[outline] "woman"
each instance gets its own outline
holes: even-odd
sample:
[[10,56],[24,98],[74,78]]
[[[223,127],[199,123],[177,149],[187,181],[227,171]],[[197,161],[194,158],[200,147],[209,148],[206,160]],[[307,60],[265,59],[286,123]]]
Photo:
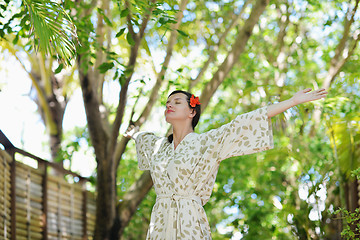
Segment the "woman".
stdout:
[[[220,127],[201,134],[194,133],[194,129],[199,120],[201,109],[199,100],[189,93],[182,91],[174,91],[169,95],[166,105],[165,115],[166,121],[172,125],[173,134],[167,138],[159,137],[149,132],[143,132],[137,133],[132,136],[135,139],[138,158],[138,165],[141,170],[150,170],[157,196],[155,204],[152,211],[150,223],[146,239],[156,240],[171,240],[182,239],[207,240],[211,239],[211,232],[203,206],[207,203],[211,194],[220,162],[230,157],[243,155],[263,151],[273,147],[272,134],[270,118],[296,105],[325,97],[327,93],[324,89],[313,91],[306,89],[296,93],[291,99],[275,104],[267,106],[251,112],[240,115],[230,122]],[[131,132],[127,135],[131,136]]]

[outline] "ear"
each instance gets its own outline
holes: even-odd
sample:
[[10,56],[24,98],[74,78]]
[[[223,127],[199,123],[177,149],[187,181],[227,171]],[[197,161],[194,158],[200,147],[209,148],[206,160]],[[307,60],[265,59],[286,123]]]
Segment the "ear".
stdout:
[[191,117],[193,118],[196,114],[196,110],[195,109],[191,109],[190,116]]

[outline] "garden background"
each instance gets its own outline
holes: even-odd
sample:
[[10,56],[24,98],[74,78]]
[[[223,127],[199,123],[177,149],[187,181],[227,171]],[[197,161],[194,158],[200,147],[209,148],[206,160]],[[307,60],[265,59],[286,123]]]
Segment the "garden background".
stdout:
[[337,239],[358,236],[358,214],[352,214],[347,222],[349,212],[356,212],[359,206],[359,184],[356,178],[360,164],[360,52],[359,48],[360,26],[359,0],[339,1],[286,0],[210,1],[197,0],[163,1],[123,0],[80,0],[68,1],[32,0],[15,1],[5,0],[0,3],[0,72],[0,128],[16,146],[89,178],[88,190],[96,194],[96,214],[94,239],[145,239],[152,206],[156,199],[149,172],[138,171],[134,142],[122,136],[130,124],[165,136],[169,130],[163,116],[167,95],[174,89],[189,90],[200,97],[203,112],[196,132],[204,132],[228,122],[237,115],[289,98],[296,92],[305,88],[326,88],[329,93],[326,99],[297,106],[272,119],[275,149],[258,154],[232,158],[222,162],[211,199],[205,206],[214,239]]

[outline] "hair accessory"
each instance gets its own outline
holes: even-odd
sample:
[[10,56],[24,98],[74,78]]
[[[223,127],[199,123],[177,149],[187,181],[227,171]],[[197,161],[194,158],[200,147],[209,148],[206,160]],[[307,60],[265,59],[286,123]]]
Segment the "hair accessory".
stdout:
[[199,101],[199,97],[194,97],[194,95],[192,95],[190,99],[190,106],[192,107],[196,107],[196,105],[200,105],[201,103]]

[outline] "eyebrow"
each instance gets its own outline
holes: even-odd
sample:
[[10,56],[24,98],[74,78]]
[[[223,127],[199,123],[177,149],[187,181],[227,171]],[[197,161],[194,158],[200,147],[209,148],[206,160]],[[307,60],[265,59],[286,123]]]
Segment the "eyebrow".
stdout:
[[[177,97],[179,98],[175,98],[174,100],[185,100],[183,98]],[[169,101],[168,99],[166,103],[170,102]]]

